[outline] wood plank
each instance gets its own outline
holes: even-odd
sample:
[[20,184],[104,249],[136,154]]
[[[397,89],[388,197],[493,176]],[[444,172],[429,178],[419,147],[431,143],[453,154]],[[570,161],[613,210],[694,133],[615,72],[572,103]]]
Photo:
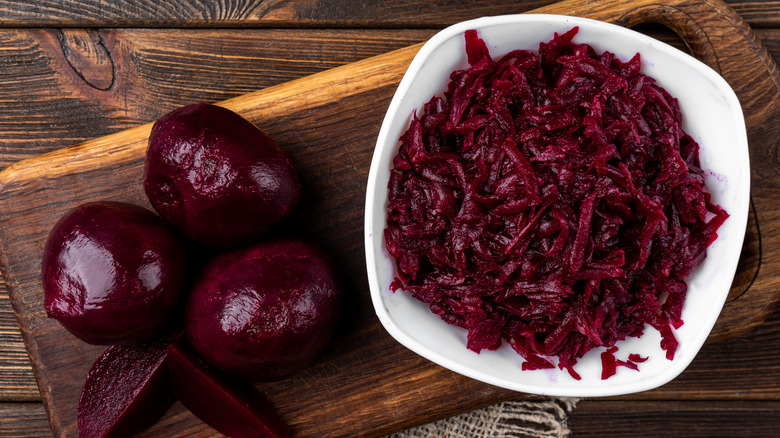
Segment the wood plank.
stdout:
[[744,436],[753,437],[777,437],[780,415],[780,402],[743,401],[737,402],[711,402],[641,401],[632,402],[618,401],[583,400],[578,402],[575,410],[568,416],[567,423],[575,437],[633,436],[650,437],[672,436],[699,437],[703,438]]
[[17,323],[17,319],[12,311],[10,300],[5,290],[5,285],[0,282],[0,402],[7,401],[40,401],[41,398],[28,355]]
[[734,1],[726,0],[727,3],[747,22],[754,28],[775,28],[780,27],[780,2],[776,1],[742,1],[744,0]]
[[[735,402],[685,401],[610,401],[595,399],[586,399],[578,402],[574,411],[568,415],[567,424],[574,436],[592,436],[596,437],[613,436],[669,436],[670,431],[689,437],[736,436],[767,437],[775,435],[777,424],[780,419],[780,403],[749,400]],[[52,436],[43,406],[35,403],[2,403],[0,407],[0,437],[48,438]]]
[[174,0],[166,2],[165,8],[153,0],[80,0],[76,1],[60,0],[32,3],[21,0],[1,0],[0,5],[0,17],[6,26],[62,27],[182,27],[259,26],[282,27],[357,27],[370,28],[389,27],[398,28],[443,27],[451,23],[481,16],[524,12],[555,1],[553,0],[471,0],[466,8],[460,0],[437,1],[435,6],[419,0],[403,1],[371,0],[296,0],[283,2],[256,0],[238,2],[226,0]]
[[43,405],[39,403],[0,403],[0,436],[8,438],[16,437],[33,438],[50,438],[52,435]]
[[[174,107],[199,100],[218,101],[426,40],[435,30],[388,30],[382,31],[318,30],[154,30],[110,29],[95,32],[111,57],[115,72],[113,89],[103,90],[94,88],[82,77],[100,75],[90,70],[98,67],[67,63],[58,32],[39,29],[0,30],[0,70],[3,86],[0,90],[0,101],[4,109],[4,118],[0,128],[0,170],[14,162],[153,120]],[[776,60],[780,60],[780,30],[763,30],[759,35]],[[649,32],[668,41],[674,41],[665,33]],[[210,44],[213,40],[222,41],[221,45]],[[158,43],[161,39],[167,42],[162,47]]]
[[[309,144],[318,144],[313,132],[308,132],[304,130],[300,132],[294,132],[292,128],[283,126],[281,121],[277,121],[274,129],[278,131],[280,135],[293,141],[299,141],[312,142]],[[315,102],[314,106],[304,109],[307,111],[326,111],[330,114],[333,114],[333,119],[320,122],[325,124],[326,129],[333,129],[332,126],[338,118],[341,111],[337,104],[336,107],[326,104],[319,106]],[[353,260],[360,258],[359,249],[359,244],[355,247],[354,243],[351,244],[335,242],[334,246],[337,252],[346,260],[351,258]],[[374,339],[374,332],[369,330],[358,333],[350,334],[351,340],[345,341],[345,346],[338,348],[347,349],[351,345],[364,345],[366,340]],[[434,410],[431,417],[439,415],[445,415],[454,409],[452,404],[445,404],[453,402],[450,400],[441,400],[434,397],[429,399],[432,402],[442,402],[438,411]],[[315,212],[308,212],[304,219],[308,220],[315,219],[325,212],[330,208],[320,205],[314,208]],[[357,211],[353,208],[347,208],[346,211],[348,216],[345,223],[347,224],[359,221],[360,214],[358,206]],[[125,196],[129,199],[139,202],[143,202],[136,192],[130,191],[112,194],[120,197]],[[320,378],[324,377],[333,376],[334,371],[327,366],[323,365],[319,369],[316,376]],[[349,140],[355,140],[355,144],[364,144],[371,141],[370,135],[366,136],[364,135],[348,139]],[[407,374],[389,374],[385,377],[392,377],[387,381],[405,381],[402,379]],[[497,394],[484,393],[478,394],[476,398],[480,398],[480,402],[489,400]],[[283,400],[286,397],[292,396],[289,394],[285,395],[285,391],[289,391],[289,388],[278,388],[278,397]],[[360,121],[366,124],[360,127],[369,130],[377,128],[375,122],[367,121],[368,122]],[[455,377],[455,385],[460,385],[460,389],[468,390],[468,386],[470,382],[458,382]],[[378,349],[371,354],[389,353],[392,358],[394,350]],[[84,197],[97,196],[102,192],[98,189],[90,193],[86,193]],[[454,404],[458,410],[463,407],[463,400],[456,400]],[[360,106],[357,102],[351,101],[346,101],[339,104],[348,105]],[[381,94],[385,100],[392,90],[383,90]],[[365,360],[357,357],[352,358],[358,363],[366,365]],[[313,157],[307,157],[308,166],[313,166],[314,161]],[[434,391],[438,388],[432,387],[421,387],[426,391]],[[347,172],[347,174],[352,171],[337,168],[336,173],[343,172]],[[361,99],[360,94],[352,96],[347,96],[351,99]],[[435,378],[440,375],[440,371],[435,371],[431,376]],[[358,155],[358,165],[361,159],[365,160],[365,155]],[[358,278],[354,280],[356,285],[362,283],[362,279]],[[296,384],[307,383],[317,383],[314,381],[309,381],[305,380]],[[128,174],[119,173],[119,178],[126,178]],[[174,414],[174,417],[179,419],[170,421],[186,421]],[[306,230],[312,232],[318,232],[323,230],[321,229],[317,230],[315,225],[315,229]],[[418,367],[418,364],[413,361],[410,363],[412,367]],[[24,282],[12,284],[17,287],[20,285],[25,286]],[[334,230],[337,231],[342,228],[339,226],[333,226]],[[131,166],[138,166],[138,162],[131,162]],[[340,354],[342,350],[337,349],[334,354]],[[417,398],[407,402],[420,402]],[[65,205],[57,205],[59,209],[65,208]],[[367,421],[369,420],[361,417],[360,421]],[[375,364],[380,365],[385,362],[380,361]],[[445,375],[443,379],[453,379]],[[339,188],[334,186],[330,189],[335,190]],[[331,395],[336,396],[340,394],[337,392]],[[402,354],[397,357],[404,359]],[[67,202],[77,202],[75,199]],[[354,202],[348,205],[354,207]],[[40,228],[45,231],[45,225]],[[89,179],[81,180],[82,186],[84,181]],[[311,120],[311,118],[306,118],[305,121]],[[379,348],[383,345],[380,341]],[[254,117],[260,117],[256,113]],[[358,170],[358,181],[360,175]],[[389,408],[397,406],[386,406]],[[323,398],[317,401],[322,402]],[[323,363],[327,363],[327,358]],[[388,388],[387,389],[392,390],[395,388]],[[325,401],[330,401],[326,397]],[[354,239],[354,237],[346,240]],[[398,426],[397,422],[394,426]],[[325,146],[330,148],[330,145]],[[389,427],[387,426],[379,426],[382,427]],[[500,397],[504,396],[499,394]],[[91,188],[87,190],[93,190]],[[406,364],[408,362],[402,362]],[[39,224],[34,225],[38,226]]]
[[[68,30],[30,29],[0,29],[0,102],[3,106],[3,121],[0,127],[0,169],[16,161],[151,121],[178,106],[198,101],[214,102],[278,84],[425,40],[435,32],[430,30],[394,30],[372,31],[344,30],[279,30],[257,29],[225,30],[164,30],[106,29],[86,35]],[[104,49],[109,62],[89,62],[89,53]],[[111,85],[105,90],[90,84],[103,82],[111,74]],[[86,53],[75,54],[73,49],[79,47]],[[79,41],[87,40],[92,45],[78,45]]]
[[756,29],[756,33],[763,45],[767,50],[770,55],[775,61],[776,63],[780,63],[780,28],[773,28],[769,29]]
[[[283,1],[248,0],[239,2],[224,0],[172,0],[165,2],[165,6],[154,0],[51,0],[44,2],[31,2],[24,0],[1,0],[0,5],[0,22],[7,27],[233,27],[241,26],[342,28],[346,27],[381,28],[442,28],[453,23],[482,16],[521,13],[551,3],[556,0],[472,0],[466,8],[461,0],[440,0],[434,4],[421,0],[394,1],[390,0],[303,0]],[[767,1],[727,0],[728,4],[753,27],[767,27],[780,25],[780,1],[774,0]]]

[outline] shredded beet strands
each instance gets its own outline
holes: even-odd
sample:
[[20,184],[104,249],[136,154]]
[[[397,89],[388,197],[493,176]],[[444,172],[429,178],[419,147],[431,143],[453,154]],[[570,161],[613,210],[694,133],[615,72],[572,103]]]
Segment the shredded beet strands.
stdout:
[[539,46],[539,51],[516,50],[495,61],[475,30],[465,34],[469,68],[453,72],[445,96],[431,98],[403,135],[390,177],[386,247],[396,261],[398,276],[391,289],[405,289],[448,323],[468,329],[467,347],[475,352],[498,348],[504,340],[525,359],[522,370],[552,368],[551,356],[557,358],[557,366],[579,379],[572,366],[594,347],[606,346],[604,378],[614,373],[617,365],[636,369],[645,358],[632,354],[627,362],[615,359],[615,342],[642,334],[646,323],[660,332],[667,359],[673,359],[678,344],[672,329],[682,325],[681,312],[687,289],[684,279],[700,262],[728,213],[710,202],[699,163],[697,143],[681,129],[682,118],[676,99],[640,72],[640,54],[623,63],[608,52],[597,54],[589,45],[572,43],[577,27]]

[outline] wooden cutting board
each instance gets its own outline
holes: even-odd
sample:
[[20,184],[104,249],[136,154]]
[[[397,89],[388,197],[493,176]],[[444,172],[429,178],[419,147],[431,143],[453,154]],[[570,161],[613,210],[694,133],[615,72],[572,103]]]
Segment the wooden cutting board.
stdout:
[[[449,372],[411,353],[387,335],[374,315],[368,293],[363,250],[363,207],[366,178],[376,136],[385,110],[403,73],[420,46],[416,45],[223,102],[265,130],[296,157],[305,193],[295,218],[281,233],[305,235],[319,242],[334,255],[346,278],[348,298],[340,330],[323,357],[304,373],[284,381],[256,386],[275,404],[295,436],[375,436],[503,400],[530,396],[493,387]],[[103,349],[78,341],[45,315],[39,274],[42,249],[49,229],[67,210],[83,202],[102,199],[126,201],[149,207],[141,186],[144,153],[150,125],[145,125],[11,165],[0,176],[0,262],[55,436],[77,436],[76,406],[86,372]],[[721,73],[735,90],[742,103],[748,129],[752,171],[752,207],[738,274],[727,302],[709,340],[723,340],[745,332],[760,324],[780,302],[780,213],[773,207],[780,199],[778,143],[780,136],[780,79],[777,68],[746,24],[727,6],[718,1],[603,1],[571,1],[548,6],[533,12],[583,16],[629,26],[648,22],[661,23],[675,30],[689,46],[691,52]],[[157,436],[211,436],[216,434],[177,403],[147,434]]]

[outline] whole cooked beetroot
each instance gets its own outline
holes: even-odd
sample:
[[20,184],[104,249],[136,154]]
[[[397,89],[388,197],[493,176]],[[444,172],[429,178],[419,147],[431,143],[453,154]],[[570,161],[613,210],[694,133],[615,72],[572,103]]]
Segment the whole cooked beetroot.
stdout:
[[175,317],[181,303],[185,270],[184,254],[176,238],[160,218],[150,211],[132,204],[113,202],[97,202],[80,205],[68,213],[53,227],[46,243],[42,264],[43,287],[45,296],[44,304],[48,316],[56,319],[70,332],[87,343],[104,345],[136,343],[160,334]]
[[194,104],[172,111],[158,120],[152,128],[145,162],[144,189],[152,205],[162,217],[191,239],[216,248],[227,248],[254,241],[293,213],[300,196],[300,184],[295,166],[289,153],[281,149],[276,142],[250,122],[228,109],[208,104]]
[[175,397],[171,383],[167,357],[169,339],[160,339],[139,344],[111,346],[96,360],[87,375],[86,381],[78,403],[77,417],[80,438],[109,438],[130,437],[150,426],[159,419],[173,402]]
[[306,367],[324,349],[336,327],[342,296],[336,272],[323,250],[310,243],[296,240],[269,241],[219,256],[207,265],[192,290],[186,307],[185,320],[185,335],[200,356],[215,367],[235,376],[252,380],[277,380],[291,376]]

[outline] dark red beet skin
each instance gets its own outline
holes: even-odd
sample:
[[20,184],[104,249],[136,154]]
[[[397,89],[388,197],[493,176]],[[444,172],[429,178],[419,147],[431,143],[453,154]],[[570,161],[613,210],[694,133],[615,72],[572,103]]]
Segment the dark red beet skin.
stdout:
[[196,416],[219,432],[233,438],[276,438],[286,436],[285,426],[270,403],[259,393],[253,390],[250,384],[226,376],[203,362],[185,342],[181,341],[169,346],[169,368],[174,391],[181,403]]
[[96,360],[89,372],[78,404],[77,419],[80,438],[111,437],[130,437],[150,426],[161,417],[174,400],[173,392],[170,381],[167,360],[168,341],[159,340],[140,344],[111,346]]
[[335,269],[322,250],[310,243],[294,240],[267,241],[245,249],[221,255],[206,266],[191,292],[186,308],[185,323],[185,334],[199,355],[211,364],[234,376],[255,380],[277,380],[291,376],[309,365],[325,347],[335,329],[342,299],[342,294]]
[[70,332],[87,343],[104,345],[140,342],[159,334],[175,319],[181,303],[185,269],[184,255],[177,239],[160,218],[147,209],[130,204],[114,202],[100,202],[81,205],[68,213],[54,226],[46,243],[42,265],[43,286],[45,297],[44,304],[48,316],[55,318]]
[[207,104],[194,104],[175,110],[159,119],[152,128],[146,158],[144,178],[144,189],[152,205],[162,217],[191,239],[216,248],[226,248],[249,243],[259,238],[280,222],[292,214],[300,198],[300,184],[295,166],[289,153],[281,149],[276,142],[251,123],[229,109]]

